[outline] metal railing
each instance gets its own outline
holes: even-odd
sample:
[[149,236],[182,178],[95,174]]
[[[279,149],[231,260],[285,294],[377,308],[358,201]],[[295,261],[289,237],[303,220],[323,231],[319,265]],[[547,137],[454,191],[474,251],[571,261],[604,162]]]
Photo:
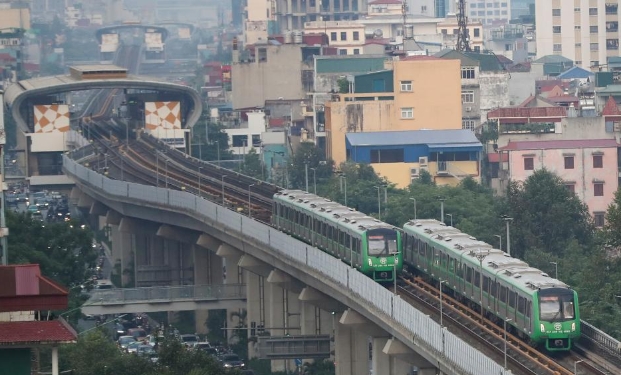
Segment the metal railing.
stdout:
[[78,164],[65,155],[64,165],[67,175],[103,197],[188,215],[235,236],[245,242],[261,248],[279,258],[287,261],[290,266],[313,277],[334,290],[340,290],[349,295],[360,306],[373,315],[374,320],[386,322],[391,328],[394,335],[402,336],[402,340],[411,347],[426,353],[433,358],[435,363],[440,363],[451,373],[462,375],[510,375],[509,371],[452,333],[444,329],[431,318],[372,280],[339,260],[315,248],[269,226],[187,192],[171,190],[110,179]]
[[237,300],[246,298],[246,286],[243,284],[225,284],[221,285],[201,285],[179,286],[154,287],[132,288],[123,288],[91,291],[89,300],[85,305],[101,305],[135,303],[141,302],[184,301],[197,301],[218,300],[233,299]]

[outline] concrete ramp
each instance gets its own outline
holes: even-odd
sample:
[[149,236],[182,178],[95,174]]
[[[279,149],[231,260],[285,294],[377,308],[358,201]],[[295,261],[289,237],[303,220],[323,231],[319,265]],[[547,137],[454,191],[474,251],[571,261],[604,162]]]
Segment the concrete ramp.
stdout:
[[132,313],[166,311],[184,311],[201,309],[205,310],[214,309],[234,309],[246,307],[246,284],[225,284],[223,285],[199,285],[133,288],[131,289],[123,288],[104,290],[95,290],[91,292],[91,297],[82,307],[82,313],[89,315],[94,315],[124,313]]

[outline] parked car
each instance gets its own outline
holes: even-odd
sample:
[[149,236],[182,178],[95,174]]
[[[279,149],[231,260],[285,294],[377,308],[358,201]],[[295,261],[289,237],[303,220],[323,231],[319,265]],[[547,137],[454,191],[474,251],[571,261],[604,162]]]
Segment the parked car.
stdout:
[[7,194],[5,198],[5,203],[6,201],[7,206],[16,206],[18,203],[18,199],[16,194]]
[[146,338],[147,336],[146,332],[144,329],[140,328],[132,328],[127,331],[128,335],[132,336],[135,340],[140,341]]
[[222,362],[223,367],[228,368],[244,368],[245,366],[244,362],[241,359],[237,354],[225,354],[220,357],[221,364]]
[[126,350],[127,353],[131,353],[136,354],[138,350],[138,346],[139,347],[143,345],[140,341],[134,341],[136,342],[132,342],[127,345]]
[[124,327],[121,323],[115,323],[115,331],[116,339],[121,338],[119,337],[124,336],[126,335],[126,331]]
[[117,341],[121,349],[125,350],[130,343],[135,342],[136,342],[136,339],[132,336],[121,336]]
[[198,336],[194,334],[184,334],[180,336],[180,338],[182,343],[189,347],[192,347],[200,341]]
[[16,198],[18,202],[22,203],[26,203],[26,205],[29,201],[29,198],[27,194],[21,193],[22,194],[18,194]]
[[35,205],[40,209],[47,209],[49,206],[49,202],[46,200],[40,198],[35,200]]
[[28,212],[34,215],[35,214],[41,214],[41,212],[39,208],[36,204],[32,204],[34,205],[29,205],[27,209]]

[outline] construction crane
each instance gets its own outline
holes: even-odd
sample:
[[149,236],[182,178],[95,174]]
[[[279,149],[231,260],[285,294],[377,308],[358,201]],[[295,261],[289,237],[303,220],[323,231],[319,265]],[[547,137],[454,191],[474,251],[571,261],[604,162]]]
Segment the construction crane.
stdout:
[[456,50],[462,52],[470,52],[471,50],[469,43],[469,35],[467,27],[466,6],[466,0],[457,0],[458,9],[457,16],[458,28],[458,32]]

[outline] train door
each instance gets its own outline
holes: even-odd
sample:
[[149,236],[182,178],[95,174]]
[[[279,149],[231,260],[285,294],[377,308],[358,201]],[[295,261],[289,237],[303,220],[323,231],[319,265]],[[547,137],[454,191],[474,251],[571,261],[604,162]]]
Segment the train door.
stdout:
[[527,327],[527,322],[525,314],[526,312],[526,298],[518,294],[517,297],[517,307],[516,322],[520,328]]

